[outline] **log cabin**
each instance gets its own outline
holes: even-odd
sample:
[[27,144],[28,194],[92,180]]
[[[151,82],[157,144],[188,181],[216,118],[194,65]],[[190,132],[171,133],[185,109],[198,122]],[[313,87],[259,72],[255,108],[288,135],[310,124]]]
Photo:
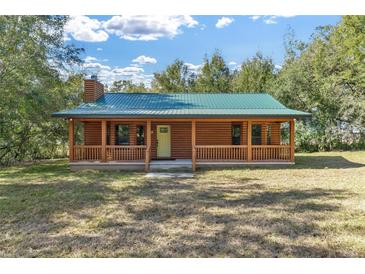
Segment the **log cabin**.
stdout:
[[206,166],[243,166],[249,164],[294,164],[295,136],[295,120],[311,116],[308,113],[287,108],[267,93],[105,93],[103,84],[94,79],[86,79],[84,83],[83,103],[75,108],[54,113],[54,117],[67,119],[69,124],[69,161],[72,170],[86,169],[110,169],[125,170],[140,169],[144,170],[172,168],[189,168],[194,171],[198,168]]

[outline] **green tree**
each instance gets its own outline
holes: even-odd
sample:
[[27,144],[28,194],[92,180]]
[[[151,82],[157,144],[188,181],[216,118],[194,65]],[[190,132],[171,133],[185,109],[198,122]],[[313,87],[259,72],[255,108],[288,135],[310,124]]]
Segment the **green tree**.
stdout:
[[145,85],[144,83],[140,83],[136,84],[131,81],[133,80],[117,80],[119,81],[114,81],[112,85],[109,89],[110,92],[134,92],[134,93],[138,92],[142,93],[143,92],[149,92],[149,90]]
[[196,80],[195,89],[198,92],[217,92],[226,93],[231,91],[231,74],[229,69],[224,59],[219,51],[216,51],[212,56],[210,60],[207,56],[205,59],[201,71],[198,75]]
[[49,157],[56,154],[61,146],[65,144],[64,139],[66,135],[65,123],[51,118],[51,113],[65,107],[69,107],[77,103],[80,97],[81,77],[76,75],[69,78],[67,68],[81,62],[79,58],[80,49],[65,45],[63,29],[67,20],[66,16],[0,16],[0,88],[1,92],[0,109],[0,164],[8,164],[12,162],[30,159]]
[[267,92],[267,91],[275,77],[275,72],[274,74],[275,67],[271,58],[267,57],[266,59],[259,51],[254,57],[245,61],[241,65],[240,70],[236,71],[233,78],[232,84],[234,92]]
[[159,73],[154,73],[154,79],[152,82],[152,90],[164,93],[164,92],[169,93],[178,93],[187,92],[191,91],[194,84],[195,77],[193,73],[189,70],[187,65],[183,61],[179,60],[175,60],[175,62],[167,67],[166,70]]
[[299,126],[298,137],[298,142],[302,147],[313,150],[330,150],[336,148],[343,148],[361,146],[365,144],[364,138],[365,130],[365,87],[364,82],[365,68],[364,64],[365,56],[364,44],[365,38],[365,16],[344,16],[336,26],[319,27],[309,43],[305,45],[295,42],[287,43],[287,57],[281,71],[272,87],[272,92],[287,106],[312,112],[313,116],[312,120]]

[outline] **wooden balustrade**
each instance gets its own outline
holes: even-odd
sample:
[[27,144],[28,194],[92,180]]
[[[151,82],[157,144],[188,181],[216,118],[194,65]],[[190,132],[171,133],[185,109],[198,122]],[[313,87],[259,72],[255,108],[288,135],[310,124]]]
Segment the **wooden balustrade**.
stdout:
[[245,145],[197,145],[199,146],[195,146],[196,152],[196,158],[198,161],[201,160],[234,160],[243,161],[247,160],[247,146]]
[[72,161],[100,161],[102,158],[102,146],[92,145],[75,145],[74,144],[73,149]]
[[[248,161],[248,146],[244,145],[210,145],[204,146],[198,145],[200,146],[195,146],[196,152],[196,157],[197,161],[205,160],[208,161],[222,160],[229,161],[229,160],[236,161]],[[279,160],[284,161],[290,161],[291,157],[291,145],[252,145],[252,161],[275,161]]]
[[[145,156],[146,146],[120,146],[114,145],[116,146],[106,146],[106,161],[125,161],[144,160]],[[73,148],[73,157],[72,161],[102,161],[102,155],[103,151],[101,145],[74,145]]]
[[[219,160],[230,161],[228,160],[237,161],[248,161],[248,147],[245,145],[199,145],[195,147],[196,161],[212,161]],[[291,145],[252,145],[252,161],[291,161]],[[116,145],[110,146],[106,146],[106,161],[135,161],[146,160],[146,154],[147,146],[124,146]],[[73,157],[72,161],[102,161],[102,146],[90,145],[75,145],[73,148]]]
[[106,157],[107,161],[130,161],[145,160],[146,146],[142,145],[132,145],[126,146],[114,145],[112,146],[106,146]]
[[256,145],[252,146],[252,161],[275,161],[279,160],[286,161],[290,161],[291,157],[291,146],[289,145]]

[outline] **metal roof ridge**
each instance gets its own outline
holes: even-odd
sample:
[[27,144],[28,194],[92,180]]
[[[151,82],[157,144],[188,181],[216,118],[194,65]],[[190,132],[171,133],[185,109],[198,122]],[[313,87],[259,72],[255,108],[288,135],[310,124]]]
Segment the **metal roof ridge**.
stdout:
[[[237,110],[235,109],[242,110],[274,110],[278,109],[283,110],[283,109],[288,110],[294,110],[292,109],[286,108],[285,105],[284,107],[270,108],[238,108],[240,107],[235,108],[229,107],[231,108],[222,108],[224,107],[216,108],[188,108],[190,107],[184,108],[150,108],[146,107],[140,108],[141,107],[131,108],[123,108],[123,112],[125,110],[167,110]],[[293,111],[297,111],[299,110],[295,110]]]
[[268,95],[273,96],[267,92],[231,92],[226,93],[218,92],[186,92],[172,93],[152,92],[104,92],[104,96],[106,94],[134,94],[132,95],[138,94],[136,95],[142,94],[146,94],[150,95],[154,94],[165,95],[255,95]]

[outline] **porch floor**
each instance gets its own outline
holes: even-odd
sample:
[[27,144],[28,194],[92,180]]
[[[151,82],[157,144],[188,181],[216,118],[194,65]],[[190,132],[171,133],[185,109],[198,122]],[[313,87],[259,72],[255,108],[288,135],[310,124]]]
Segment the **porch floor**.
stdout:
[[[144,161],[130,161],[126,162],[120,161],[110,161],[106,162],[94,161],[78,161],[76,162],[71,162],[70,165],[71,170],[77,171],[78,170],[90,169],[107,170],[144,170]],[[229,167],[250,166],[255,165],[259,166],[268,165],[291,165],[295,162],[285,161],[254,161],[250,162],[236,161],[201,161],[197,161],[197,167],[213,167]],[[177,159],[175,160],[152,160],[150,163],[150,171],[179,170],[192,170],[192,159]]]

